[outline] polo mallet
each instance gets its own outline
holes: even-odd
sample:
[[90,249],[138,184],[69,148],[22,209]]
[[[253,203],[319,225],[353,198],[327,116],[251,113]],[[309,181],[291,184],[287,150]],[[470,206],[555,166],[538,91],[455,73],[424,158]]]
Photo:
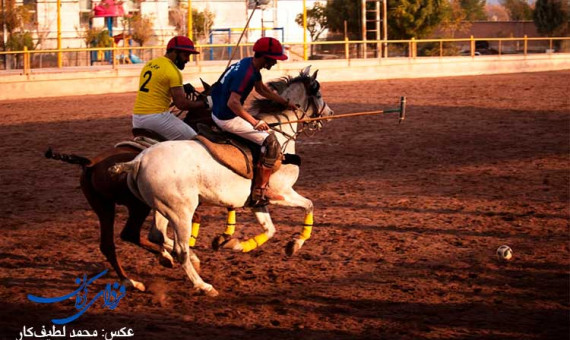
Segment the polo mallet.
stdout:
[[267,126],[272,127],[280,125],[295,123],[300,123],[316,121],[343,118],[361,116],[374,115],[392,113],[399,113],[399,124],[405,119],[406,109],[406,97],[401,97],[400,102],[400,108],[382,110],[343,114],[324,117],[309,118],[291,121],[284,122],[271,123]]
[[[242,32],[234,49],[233,50],[227,65],[226,70],[230,65],[230,64],[233,59],[242,39],[249,26],[250,21],[252,18],[255,11],[259,5],[259,0],[255,1],[256,6],[254,7],[250,16],[247,21],[243,31]],[[184,85],[185,87],[185,91],[187,85],[192,87],[192,90],[196,91],[190,83]],[[181,110],[176,114],[177,117],[181,115],[181,113],[185,111]],[[174,102],[171,102],[170,107],[174,107]]]
[[259,5],[259,0],[255,1],[255,6],[252,11],[251,15],[250,15],[242,32],[234,49],[233,50],[227,65],[226,69],[230,66],[231,62],[233,59],[242,39],[244,35],[248,29],[250,21],[252,18],[255,11]]

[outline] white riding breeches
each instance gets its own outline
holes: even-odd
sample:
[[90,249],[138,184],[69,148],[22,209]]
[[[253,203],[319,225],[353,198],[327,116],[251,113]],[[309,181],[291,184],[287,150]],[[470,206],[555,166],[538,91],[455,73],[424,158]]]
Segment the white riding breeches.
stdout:
[[154,131],[169,140],[186,140],[191,139],[198,134],[188,125],[168,111],[154,114],[133,114],[132,121],[133,128],[142,128]]
[[253,126],[248,122],[244,119],[238,116],[234,118],[227,120],[219,120],[216,116],[212,114],[212,118],[215,123],[219,127],[223,130],[239,136],[255,143],[261,146],[265,140],[269,136],[269,132],[255,130]]

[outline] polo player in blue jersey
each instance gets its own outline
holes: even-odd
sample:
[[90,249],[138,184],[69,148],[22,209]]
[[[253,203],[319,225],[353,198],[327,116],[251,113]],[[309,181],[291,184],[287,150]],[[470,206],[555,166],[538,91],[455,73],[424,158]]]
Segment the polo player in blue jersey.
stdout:
[[267,124],[264,120],[257,119],[245,110],[243,104],[253,89],[262,96],[283,105],[289,109],[296,110],[296,106],[270,89],[262,82],[261,69],[265,68],[269,70],[280,60],[287,60],[283,47],[278,40],[270,37],[262,37],[253,45],[254,56],[245,58],[231,65],[222,75],[217,85],[213,87],[212,94],[213,106],[212,117],[214,121],[222,130],[232,133],[255,143],[261,146],[261,154],[259,162],[256,166],[253,189],[251,198],[255,206],[268,204],[269,200],[280,200],[280,196],[273,193],[268,187],[268,182],[274,166],[281,154],[281,146]]

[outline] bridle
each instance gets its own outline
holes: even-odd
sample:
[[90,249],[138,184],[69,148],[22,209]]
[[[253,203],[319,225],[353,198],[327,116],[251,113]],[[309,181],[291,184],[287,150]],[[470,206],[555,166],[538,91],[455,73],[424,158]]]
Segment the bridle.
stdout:
[[[313,108],[313,114],[309,118],[313,118],[322,117],[324,111],[327,106],[326,102],[323,99],[323,105],[319,110],[318,104],[316,99],[316,95],[314,95],[309,97],[307,104],[307,108],[305,110],[305,117],[306,113],[311,105]],[[314,121],[303,124],[302,130],[307,134],[309,132],[313,133],[321,129],[323,125],[324,121]]]
[[[315,80],[307,82],[303,83],[308,97],[306,106],[303,108],[300,107],[293,111],[295,115],[296,120],[301,120],[307,118],[315,118],[322,117],[324,111],[327,106],[323,99],[323,105],[319,109],[317,98],[320,88],[320,84]],[[318,121],[304,123],[298,127],[296,132],[292,134],[283,131],[282,126],[289,125],[293,131],[293,127],[291,123],[284,122],[271,128],[273,130],[282,134],[286,139],[282,146],[282,151],[283,153],[288,143],[293,140],[296,140],[301,133],[305,133],[305,135],[310,136],[314,135],[314,133],[322,128],[323,122]],[[292,120],[284,114],[279,114],[282,116],[288,121]],[[312,106],[312,115],[307,114]],[[280,116],[275,117],[281,122]]]
[[[207,95],[196,90],[190,83],[187,83],[183,85],[183,86],[186,98],[190,99],[191,101],[196,102],[200,100],[204,101],[205,100]],[[173,101],[172,100],[169,107],[171,112],[177,117],[178,117],[183,113],[187,111],[188,110],[178,110],[175,106]]]

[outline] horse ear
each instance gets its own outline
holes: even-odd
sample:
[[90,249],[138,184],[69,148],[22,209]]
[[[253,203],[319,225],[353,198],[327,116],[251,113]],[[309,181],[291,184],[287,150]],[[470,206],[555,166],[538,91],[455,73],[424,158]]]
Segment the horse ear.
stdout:
[[313,82],[314,81],[315,81],[317,77],[318,70],[316,70],[313,74],[311,78]]
[[300,74],[305,76],[309,76],[310,70],[311,65],[310,65],[306,67],[300,72]]
[[201,78],[200,79],[200,80],[204,89],[205,94],[206,93],[209,93],[211,88],[211,87],[212,86],[207,83]]

